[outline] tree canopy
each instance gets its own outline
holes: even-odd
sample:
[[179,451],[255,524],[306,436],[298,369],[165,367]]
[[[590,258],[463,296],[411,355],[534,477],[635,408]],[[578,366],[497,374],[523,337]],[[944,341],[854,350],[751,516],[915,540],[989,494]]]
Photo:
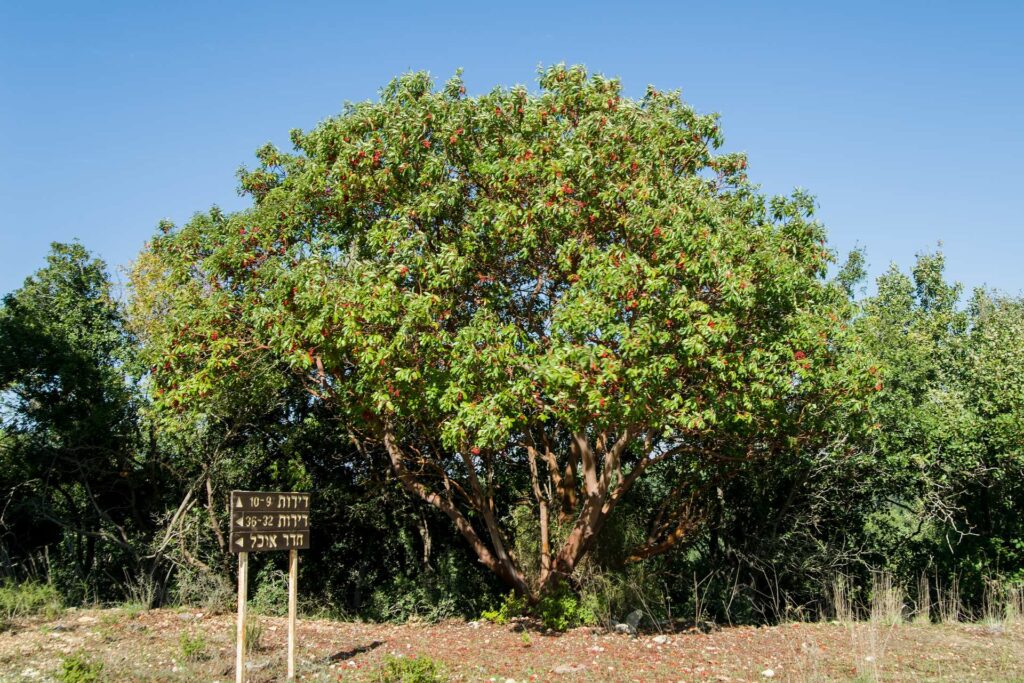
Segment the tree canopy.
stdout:
[[[484,564],[521,593],[534,598],[570,575],[595,542],[610,515],[644,474],[658,470],[666,483],[663,502],[631,557],[637,560],[662,552],[692,531],[700,516],[695,494],[714,483],[722,465],[820,445],[837,405],[854,414],[881,384],[873,369],[844,353],[850,309],[844,288],[826,278],[832,256],[807,194],[768,198],[747,180],[745,156],[718,152],[723,140],[717,116],[698,114],[675,93],[649,89],[642,99],[624,98],[619,81],[558,65],[541,73],[538,93],[519,86],[469,98],[458,75],[438,90],[423,72],[401,76],[382,90],[379,101],[355,104],[308,132],[292,131],[293,153],[262,147],[257,168],[240,172],[241,190],[253,198],[252,208],[229,215],[214,209],[179,227],[163,224],[132,273],[134,329],[142,338],[156,401],[171,421],[195,420],[286,373],[301,378],[311,401],[329,407],[362,448],[382,450],[405,489],[447,515]],[[526,568],[509,546],[506,509],[526,499],[539,524],[539,568]]]

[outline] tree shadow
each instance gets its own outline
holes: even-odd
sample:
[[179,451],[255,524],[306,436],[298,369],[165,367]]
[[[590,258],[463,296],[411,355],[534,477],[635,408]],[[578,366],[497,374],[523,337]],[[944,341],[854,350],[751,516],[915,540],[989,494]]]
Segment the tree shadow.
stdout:
[[341,651],[329,656],[327,661],[334,662],[343,661],[351,659],[360,654],[371,651],[384,644],[384,641],[374,641],[367,645],[362,645],[345,651]]

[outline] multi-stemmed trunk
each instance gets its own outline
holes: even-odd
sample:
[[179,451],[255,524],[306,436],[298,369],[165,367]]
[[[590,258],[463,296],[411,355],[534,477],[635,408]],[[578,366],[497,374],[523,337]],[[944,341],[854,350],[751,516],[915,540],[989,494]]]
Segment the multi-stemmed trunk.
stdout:
[[[535,601],[570,577],[593,546],[607,520],[641,475],[652,466],[685,450],[682,446],[653,450],[653,434],[629,426],[615,437],[606,433],[599,433],[592,439],[582,432],[572,433],[562,467],[548,439],[528,437],[520,445],[526,452],[540,535],[540,567],[532,582],[509,549],[508,542],[498,523],[493,493],[478,473],[478,456],[468,453],[460,455],[466,470],[465,482],[455,481],[439,466],[432,470],[441,479],[440,486],[431,487],[409,465],[409,450],[400,443],[392,426],[383,425],[380,436],[395,474],[405,490],[447,515],[482,564],[530,601]],[[572,521],[571,530],[558,548],[551,548],[551,532],[553,506],[562,521]],[[485,534],[481,534],[466,515],[469,509],[479,515]],[[623,456],[632,447],[641,451],[623,471]],[[638,559],[646,556],[653,547],[650,540],[647,546],[632,552],[631,557]],[[460,499],[467,504],[466,512],[459,506]]]

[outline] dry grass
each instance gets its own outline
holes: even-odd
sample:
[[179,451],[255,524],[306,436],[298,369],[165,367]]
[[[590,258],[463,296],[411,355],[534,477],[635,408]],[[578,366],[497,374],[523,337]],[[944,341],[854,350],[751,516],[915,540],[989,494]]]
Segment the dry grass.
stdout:
[[958,578],[953,578],[949,585],[944,588],[937,582],[936,593],[937,591],[937,604],[940,622],[946,624],[952,624],[959,623],[964,615],[963,607],[961,597]]
[[[842,623],[795,623],[769,627],[733,627],[709,633],[689,630],[631,637],[583,628],[556,635],[533,631],[526,646],[519,625],[469,624],[457,621],[434,624],[382,625],[302,619],[299,626],[298,672],[304,681],[376,681],[387,658],[429,658],[443,666],[450,680],[589,681],[765,680],[762,672],[772,669],[775,680],[802,681],[1016,680],[1024,675],[1024,623],[995,630],[972,624],[897,624],[874,620]],[[51,679],[69,653],[88,651],[111,681],[225,681],[233,678],[233,615],[157,609],[131,617],[121,610],[76,610],[52,621],[28,621],[0,638],[0,680],[16,682]],[[250,682],[262,683],[284,679],[285,618],[264,617],[263,648],[248,655]],[[182,655],[183,633],[194,642],[203,642],[202,658]]]
[[902,587],[896,584],[891,573],[887,572],[872,572],[871,601],[871,621],[883,624],[893,625],[903,622],[904,602],[904,593]]

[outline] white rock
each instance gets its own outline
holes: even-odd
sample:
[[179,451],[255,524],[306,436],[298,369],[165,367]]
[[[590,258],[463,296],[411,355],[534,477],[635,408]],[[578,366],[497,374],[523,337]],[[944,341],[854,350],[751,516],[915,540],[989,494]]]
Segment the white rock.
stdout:
[[773,669],[768,668],[761,672],[761,675],[766,678],[771,678],[775,676],[775,673]]
[[660,645],[668,643],[669,639],[667,635],[661,634],[653,638],[653,642]]
[[579,664],[574,664],[570,665],[563,664],[554,667],[551,671],[556,674],[567,674],[580,672],[586,669],[585,665]]

